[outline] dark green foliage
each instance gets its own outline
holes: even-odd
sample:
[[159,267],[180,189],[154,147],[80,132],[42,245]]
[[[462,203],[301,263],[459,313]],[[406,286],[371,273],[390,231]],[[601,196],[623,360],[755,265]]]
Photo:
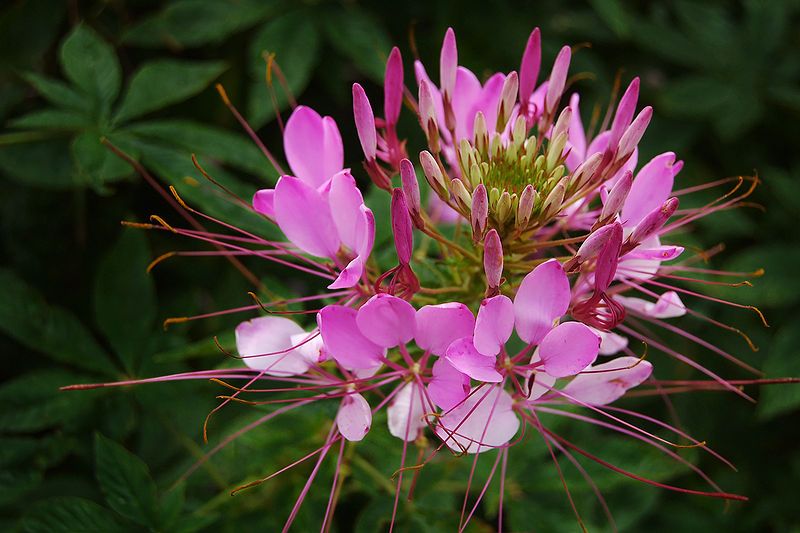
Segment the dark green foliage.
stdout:
[[[192,153],[213,178],[247,202],[258,188],[273,183],[278,174],[230,115],[212,86],[218,82],[280,160],[282,151],[276,108],[285,120],[291,99],[276,68],[267,87],[267,62],[271,53],[293,97],[337,119],[345,142],[346,164],[367,187],[351,117],[350,85],[363,83],[379,115],[382,104],[379,85],[390,46],[397,43],[405,57],[407,85],[412,86],[410,30],[418,53],[436,78],[440,41],[448,24],[457,30],[460,62],[479,74],[516,69],[531,27],[542,26],[546,70],[561,44],[591,43],[575,51],[572,73],[576,78],[585,120],[596,103],[604,109],[618,70],[624,84],[635,74],[642,77],[642,101],[656,108],[639,161],[670,149],[686,161],[677,188],[756,171],[763,182],[748,206],[701,221],[680,238],[703,249],[725,241],[726,250],[710,259],[711,267],[742,271],[766,270],[752,288],[702,287],[716,297],[758,305],[771,323],[767,330],[753,312],[687,297],[694,309],[748,332],[761,350],[752,354],[738,335],[686,318],[680,324],[763,370],[771,378],[800,375],[800,277],[800,202],[800,3],[796,0],[695,1],[547,0],[536,2],[368,2],[253,0],[14,1],[0,6],[0,247],[0,343],[5,381],[0,385],[0,529],[27,531],[273,531],[281,528],[313,466],[307,462],[272,481],[230,497],[231,489],[276,471],[322,444],[336,407],[335,400],[288,413],[244,435],[182,482],[182,475],[225,436],[266,414],[268,408],[231,404],[210,420],[208,445],[202,443],[202,422],[224,389],[202,381],[61,392],[64,385],[121,380],[235,365],[214,346],[214,335],[225,349],[233,348],[232,328],[248,314],[224,315],[163,330],[163,319],[249,305],[251,284],[221,258],[173,258],[146,273],[150,260],[170,250],[201,248],[171,233],[118,227],[121,220],[146,221],[152,213],[176,224],[184,221],[132,168],[103,145],[104,139],[142,163],[162,185],[174,185],[187,204],[250,231],[273,238],[275,230],[206,181],[191,160]],[[699,450],[670,450],[703,469],[726,490],[747,495],[751,502],[731,505],[645,486],[584,460],[580,461],[602,491],[621,531],[797,531],[800,519],[797,503],[800,388],[789,384],[747,389],[760,402],[756,407],[723,392],[694,393],[673,398],[682,427],[733,461],[741,471],[734,473]],[[363,444],[345,450],[346,478],[332,530],[368,532],[387,529],[401,444],[385,432],[385,415],[378,416]],[[543,440],[531,430],[509,456],[504,519],[507,531],[577,531],[577,525]],[[399,498],[398,531],[450,531],[457,528],[470,459],[433,461],[420,472],[412,502]],[[656,450],[606,431],[551,417],[542,421],[609,462],[661,482],[707,491],[697,474]],[[559,463],[588,530],[612,529],[588,484],[563,455]],[[318,530],[333,476],[333,448],[294,524],[297,531]],[[311,286],[309,279],[257,262],[246,263],[274,294],[284,297]],[[751,376],[674,335],[669,343],[729,378],[745,379]],[[494,479],[468,530],[487,531],[497,526],[498,482]],[[380,222],[376,240],[389,239],[388,197],[373,190],[364,194]],[[662,354],[650,354],[660,379],[694,377]],[[643,399],[625,403],[666,421],[671,416],[661,400]],[[496,456],[487,452],[477,467],[469,502],[477,497]],[[418,138],[412,118],[403,116],[400,133]],[[377,261],[392,266],[393,250]]]

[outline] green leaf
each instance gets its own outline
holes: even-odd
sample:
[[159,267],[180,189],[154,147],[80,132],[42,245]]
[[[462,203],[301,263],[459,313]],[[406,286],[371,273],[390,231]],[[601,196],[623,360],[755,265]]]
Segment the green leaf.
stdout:
[[73,178],[72,167],[72,162],[69,156],[69,146],[64,138],[37,142],[0,146],[0,168],[7,176],[24,185],[52,189],[70,189],[82,185]]
[[713,117],[722,109],[726,108],[736,97],[734,89],[731,84],[714,78],[703,76],[686,76],[667,85],[662,91],[660,103],[663,110],[678,116],[687,117],[701,116],[706,117]]
[[[299,96],[308,84],[319,56],[319,38],[317,29],[313,23],[313,19],[306,13],[300,11],[287,14],[264,25],[253,39],[250,46],[249,59],[251,81],[248,104],[248,116],[254,127],[259,127],[274,116],[274,108],[265,79],[266,67],[264,54],[275,54],[274,58],[285,78],[288,88],[295,97]],[[272,76],[273,89],[279,110],[284,110],[289,101],[286,92],[276,77]]]
[[[800,302],[800,279],[797,275],[796,265],[800,263],[800,248],[788,244],[775,243],[754,246],[741,252],[725,265],[726,269],[732,271],[751,272],[763,267],[764,271],[764,276],[752,280],[754,288],[748,291],[746,295],[747,303],[762,307],[775,308],[788,307]],[[714,292],[722,297],[734,301],[740,301],[746,297],[739,289],[731,289],[719,288]]]
[[194,153],[201,157],[206,156],[212,159],[259,176],[270,176],[273,184],[278,175],[265,157],[252,141],[240,135],[216,128],[200,123],[182,120],[164,120],[137,123],[124,128],[125,132],[179,148],[189,153]]
[[21,530],[30,533],[60,533],[89,532],[106,533],[121,530],[121,525],[117,519],[116,515],[109,510],[87,499],[75,497],[63,497],[46,500],[36,504],[26,515],[21,523]]
[[0,329],[23,345],[33,350],[44,354],[56,361],[88,370],[93,373],[115,374],[115,370],[105,353],[75,316],[66,310],[48,305],[39,293],[8,269],[0,269],[0,293],[4,295],[0,302]]
[[[767,378],[800,377],[800,330],[795,327],[788,325],[779,330],[770,346],[770,350],[763,367]],[[800,408],[800,387],[796,384],[774,384],[762,386],[758,406],[758,414],[761,419],[768,420]],[[789,324],[796,323],[797,317],[786,322]]]
[[380,22],[360,9],[338,9],[326,13],[322,22],[330,44],[351,60],[362,72],[377,82],[382,81],[384,75],[385,63],[391,49],[391,40]]
[[23,74],[23,78],[36,89],[39,94],[53,105],[81,111],[88,111],[91,106],[90,101],[82,94],[74,90],[64,82],[46,77],[32,72]]
[[22,116],[9,121],[9,126],[21,129],[34,129],[64,131],[70,131],[83,129],[90,126],[91,122],[83,113],[67,110],[52,108],[48,108],[33,111]]
[[112,509],[124,516],[142,525],[156,526],[159,512],[156,487],[146,464],[119,444],[99,434],[95,434],[96,476],[108,504]]
[[113,48],[90,28],[82,24],[75,27],[62,44],[60,51],[60,62],[66,76],[85,93],[105,103],[111,103],[118,96],[121,82],[121,69]]
[[592,0],[590,2],[594,9],[613,32],[619,37],[626,37],[630,31],[630,22],[628,13],[620,0]]
[[[102,134],[96,130],[89,130],[75,137],[71,145],[71,154],[73,159],[77,182],[90,185],[97,189],[102,191],[105,183],[116,181],[131,175],[132,169],[126,162],[112,152],[101,142]],[[113,139],[116,144],[120,143],[118,139]]]
[[141,67],[133,76],[115,117],[116,122],[123,122],[187,99],[197,94],[207,87],[227,67],[221,62],[197,62],[166,60],[156,60]]
[[89,381],[85,376],[59,371],[48,370],[29,373],[4,383],[0,388],[0,430],[7,432],[36,432],[49,428],[67,426],[86,415],[98,393],[89,391],[75,392],[58,390],[62,386]]
[[28,468],[20,468],[19,465],[15,468],[3,469],[0,473],[0,504],[5,506],[16,502],[27,495],[34,489],[41,484],[42,478],[42,472]]
[[95,280],[94,293],[95,318],[100,328],[115,350],[128,373],[136,374],[142,357],[149,353],[150,342],[157,311],[154,284],[146,269],[150,261],[150,254],[145,236],[141,230],[131,229],[124,229],[116,242],[101,260]]
[[150,47],[167,46],[171,48],[193,47],[210,44],[218,44],[231,34],[241,31],[255,24],[266,15],[275,10],[278,0],[178,0],[167,5],[163,10],[135,25],[124,34],[123,41],[129,44]]

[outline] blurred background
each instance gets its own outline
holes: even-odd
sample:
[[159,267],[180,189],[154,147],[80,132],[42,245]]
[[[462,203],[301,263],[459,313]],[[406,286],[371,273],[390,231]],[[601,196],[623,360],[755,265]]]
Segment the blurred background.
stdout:
[[[479,74],[517,69],[526,38],[534,26],[542,27],[545,72],[562,43],[579,47],[571,69],[586,121],[595,105],[605,109],[617,74],[625,84],[635,75],[642,76],[642,103],[655,106],[655,115],[642,146],[640,162],[669,149],[687,162],[676,183],[679,188],[730,176],[757,174],[763,182],[747,207],[706,218],[680,236],[681,243],[699,250],[726,244],[708,265],[736,271],[766,270],[751,288],[705,287],[713,296],[758,305],[771,324],[767,330],[751,311],[691,298],[692,308],[746,331],[761,349],[754,353],[736,334],[685,318],[679,324],[775,377],[800,376],[800,148],[800,2],[796,0],[705,1],[543,0],[536,2],[351,2],[256,0],[98,1],[10,0],[0,8],[0,253],[0,352],[3,358],[0,392],[0,529],[7,531],[273,531],[281,527],[312,466],[303,465],[266,484],[230,497],[230,490],[288,464],[321,443],[336,405],[319,405],[247,433],[184,482],[175,481],[215,443],[264,412],[255,406],[231,405],[211,421],[208,446],[202,443],[201,427],[221,388],[205,381],[59,393],[60,385],[144,377],[231,364],[212,343],[212,338],[231,348],[233,327],[248,316],[236,314],[162,328],[163,320],[250,304],[251,284],[227,261],[214,258],[173,258],[146,274],[147,263],[168,250],[201,248],[169,233],[122,228],[120,220],[145,221],[154,213],[178,224],[180,217],[132,168],[99,143],[103,136],[145,165],[161,184],[175,184],[190,205],[262,234],[271,231],[203,180],[189,158],[193,152],[216,179],[245,197],[274,180],[275,174],[212,89],[218,81],[274,153],[281,155],[280,132],[265,80],[264,52],[273,53],[296,99],[336,118],[345,140],[346,162],[368,188],[351,114],[350,84],[360,81],[378,106],[385,58],[393,42],[402,49],[409,84],[416,53],[435,71],[442,37],[449,24],[457,31],[460,63]],[[723,392],[697,392],[673,397],[674,412],[660,399],[628,399],[624,405],[676,423],[732,461],[739,473],[694,450],[677,450],[729,491],[749,496],[750,502],[732,504],[653,488],[590,464],[585,465],[605,495],[620,531],[800,531],[800,418],[800,386],[747,387],[757,405]],[[346,452],[346,481],[333,530],[378,531],[387,527],[400,448],[380,418],[364,442]],[[509,531],[574,531],[579,530],[542,441],[531,435],[511,452],[504,521]],[[456,527],[470,460],[432,463],[422,471],[413,501],[401,503],[399,530],[448,531]],[[608,461],[663,482],[707,491],[699,476],[646,446],[586,427],[554,420],[550,424]],[[569,464],[564,472],[589,531],[612,529],[589,487]],[[295,522],[296,531],[317,530],[327,500],[332,468],[327,464]],[[748,379],[747,373],[683,339],[664,336],[673,346],[730,379]],[[246,263],[277,296],[291,295],[309,282],[256,262]],[[494,482],[469,530],[490,531],[496,527],[498,499]],[[659,378],[699,378],[663,354],[650,354]],[[413,119],[405,115],[400,125],[413,144],[419,139]],[[278,87],[275,103],[287,118],[290,99]],[[485,479],[492,460],[479,463],[478,480]],[[387,204],[369,193],[373,209]]]

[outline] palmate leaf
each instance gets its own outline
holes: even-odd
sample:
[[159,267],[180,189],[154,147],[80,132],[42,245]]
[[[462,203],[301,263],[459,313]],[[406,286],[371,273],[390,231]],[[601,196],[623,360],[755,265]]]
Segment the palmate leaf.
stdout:
[[86,96],[75,90],[69,85],[62,81],[50,78],[31,72],[22,75],[25,80],[45,99],[52,104],[59,107],[86,112],[91,108],[91,102]]
[[95,441],[96,476],[106,500],[110,507],[122,515],[142,525],[157,527],[159,515],[157,489],[146,464],[119,444],[97,433]]
[[95,318],[100,328],[121,360],[128,373],[133,374],[137,372],[141,359],[149,353],[150,339],[155,322],[157,309],[154,284],[146,269],[151,258],[146,239],[142,231],[133,229],[123,229],[119,238],[100,262],[94,288],[94,302]]
[[116,98],[119,92],[121,83],[121,69],[113,48],[100,37],[89,27],[81,24],[75,27],[62,44],[59,55],[61,66],[67,78],[86,94],[101,102],[110,103]]
[[107,355],[77,318],[67,310],[48,305],[38,293],[10,270],[0,269],[0,293],[4,294],[0,302],[0,329],[23,345],[56,361],[87,370],[93,373],[114,374],[115,370]]
[[115,122],[120,123],[184,100],[200,92],[225,70],[225,63],[213,61],[197,62],[166,60],[156,60],[142,66],[133,76],[115,116]]

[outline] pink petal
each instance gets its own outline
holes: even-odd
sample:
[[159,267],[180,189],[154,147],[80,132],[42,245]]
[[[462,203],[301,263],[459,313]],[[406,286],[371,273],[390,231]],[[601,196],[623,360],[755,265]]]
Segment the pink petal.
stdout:
[[312,255],[323,257],[335,257],[339,247],[340,243],[328,203],[317,190],[300,179],[290,176],[282,176],[278,182],[274,194],[275,217],[279,226],[288,239],[299,248]]
[[610,145],[616,145],[619,141],[624,131],[630,124],[634,115],[638,99],[640,82],[637,76],[631,82],[620,100],[619,104],[614,117],[610,131]]
[[388,58],[386,66],[384,82],[384,113],[387,124],[396,124],[398,120],[401,109],[403,96],[403,69],[401,53],[397,47],[393,47]]
[[534,344],[538,344],[548,331],[552,329],[554,321],[564,315],[568,308],[570,300],[570,289],[569,282],[561,264],[554,258],[539,265],[523,279],[514,300],[515,323],[517,332],[523,341]]
[[[444,108],[441,94],[430,79],[422,63],[418,59],[414,64],[415,74],[418,86],[424,82],[427,83],[430,95],[433,99],[433,103],[435,110],[435,116],[440,118],[443,121],[444,117]],[[446,128],[443,122],[442,123],[438,125],[444,134],[446,132]]]
[[421,201],[419,185],[413,165],[409,159],[402,159],[400,162],[400,171],[402,188],[408,208],[410,213],[416,217],[420,216],[421,208]]
[[586,159],[587,153],[587,149],[585,132],[580,114],[579,105],[579,95],[575,93],[571,95],[569,107],[572,111],[568,134],[568,143],[566,148],[569,152],[566,159],[568,168],[573,171]]
[[483,90],[480,81],[474,73],[463,67],[458,67],[456,74],[455,91],[452,97],[453,103],[453,111],[456,122],[456,141],[459,142],[463,138],[471,139],[474,133],[474,122],[477,111],[476,106],[480,100]]
[[369,340],[382,347],[389,348],[408,343],[413,339],[415,330],[415,308],[406,301],[392,295],[380,293],[372,297],[358,310],[356,319],[359,329]]
[[548,87],[545,99],[545,108],[550,113],[554,112],[557,105],[562,95],[564,89],[569,67],[571,56],[571,51],[569,46],[564,46],[559,52],[554,62],[553,68],[548,83]]
[[514,326],[514,307],[512,302],[507,296],[499,295],[483,300],[477,315],[474,336],[474,345],[476,350],[485,356],[494,356],[498,354],[512,334]]
[[470,381],[469,377],[456,369],[444,358],[439,358],[434,364],[432,368],[432,378],[427,387],[428,394],[434,404],[445,411],[448,411],[463,401],[467,396],[470,390]]
[[537,371],[529,393],[527,397],[530,402],[540,398],[546,394],[551,392],[556,382],[557,378],[542,371]]
[[658,232],[664,226],[671,216],[673,216],[679,205],[679,201],[677,197],[671,197],[660,206],[658,206],[644,216],[633,229],[629,237],[630,242],[635,245],[644,241]]
[[631,297],[616,296],[615,299],[621,303],[627,308],[653,318],[662,319],[679,317],[686,314],[686,308],[679,296],[675,291],[668,291],[659,296],[658,300],[654,303],[643,299]]
[[360,84],[356,83],[352,86],[353,107],[354,117],[358,137],[367,161],[371,161],[376,158],[377,142],[377,135],[374,114],[370,103],[363,88]]
[[385,350],[365,337],[357,325],[357,310],[348,307],[337,305],[330,305],[323,308],[317,315],[317,321],[326,351],[340,364],[347,369],[362,369],[373,368],[381,363],[381,358],[385,355]]
[[416,343],[421,349],[429,351],[435,355],[444,355],[447,349],[452,342],[460,338],[472,335],[475,324],[475,319],[472,313],[466,305],[456,302],[451,302],[442,304],[424,306],[416,312],[416,326],[415,335]]
[[472,337],[464,337],[451,343],[447,350],[445,359],[457,370],[476,380],[486,382],[502,382],[502,375],[495,369],[496,361],[496,356],[484,356],[476,350],[474,346]]
[[[348,170],[344,170],[332,176],[328,196],[328,200],[333,221],[340,240],[351,250],[356,250],[363,219],[359,208],[364,204],[362,195],[356,184],[355,180]],[[306,212],[304,216],[309,216],[313,212]]]
[[575,375],[592,363],[598,356],[600,344],[600,337],[593,332],[584,324],[577,322],[566,322],[557,326],[543,338],[539,347],[539,354],[543,363],[543,369],[549,374],[556,377],[563,377]]
[[522,57],[519,73],[519,93],[520,103],[527,104],[536,84],[540,68],[541,60],[541,38],[539,28],[535,28],[529,36]]
[[587,368],[592,373],[579,374],[563,389],[564,393],[581,402],[593,405],[606,405],[620,398],[630,389],[639,385],[649,378],[652,373],[652,365],[647,361],[628,356],[614,359],[605,363]]
[[506,76],[501,73],[496,73],[489,78],[484,84],[469,113],[472,118],[468,123],[468,131],[471,137],[474,124],[474,117],[479,110],[483,113],[488,127],[493,128],[497,120],[497,112]]
[[263,189],[256,192],[253,198],[253,207],[256,212],[271,218],[275,218],[274,203],[274,199],[275,189]]
[[628,338],[610,331],[603,331],[589,327],[593,332],[599,336],[601,340],[599,353],[606,356],[615,354],[628,346]]
[[617,156],[620,159],[630,154],[636,149],[639,142],[643,136],[647,128],[652,117],[653,110],[651,106],[647,106],[641,111],[627,128],[623,134],[619,142],[619,146]]
[[357,256],[347,264],[334,281],[326,287],[332,290],[350,288],[356,286],[364,273],[364,261],[361,256]]
[[314,187],[318,187],[343,167],[343,147],[341,137],[335,121],[329,117],[322,118],[317,112],[307,106],[298,106],[293,112],[286,124],[284,135],[284,149],[288,163],[294,174]]
[[452,28],[448,28],[444,38],[440,56],[440,86],[443,94],[451,97],[454,93],[456,81],[456,72],[458,64],[457,49],[456,41],[454,32]]
[[[302,335],[305,339],[309,335],[295,322],[287,318],[267,316],[247,321],[238,325],[235,331],[237,350],[246,365],[251,368],[273,376],[290,376],[304,373],[313,361],[293,347],[297,345],[295,337]],[[275,354],[254,357],[260,354]]]
[[351,393],[343,398],[338,412],[336,418],[336,423],[339,431],[346,440],[351,441],[361,441],[370,429],[372,421],[372,413],[369,405],[362,395],[357,393]]
[[480,453],[507,444],[519,430],[519,420],[513,410],[513,398],[499,386],[487,390],[485,386],[479,390],[474,390],[464,403],[439,418],[436,434],[455,452]]
[[404,385],[394,397],[392,402],[387,411],[387,420],[390,433],[397,438],[410,442],[416,440],[420,432],[427,424],[424,418],[426,411],[422,403],[422,391],[417,383],[412,381]]
[[664,203],[670,195],[674,182],[674,178],[681,165],[675,165],[675,153],[667,152],[654,158],[644,166],[637,174],[624,205],[621,218],[626,227],[632,227],[639,223],[647,214]]
[[410,214],[406,203],[405,196],[402,189],[396,188],[392,192],[391,204],[390,208],[391,212],[391,221],[394,240],[396,250],[400,264],[409,264],[413,251],[413,229]]
[[296,346],[295,351],[299,353],[311,363],[314,364],[327,360],[327,355],[324,351],[324,344],[320,335],[318,334],[304,332],[301,334],[296,334],[291,337],[292,344]]

